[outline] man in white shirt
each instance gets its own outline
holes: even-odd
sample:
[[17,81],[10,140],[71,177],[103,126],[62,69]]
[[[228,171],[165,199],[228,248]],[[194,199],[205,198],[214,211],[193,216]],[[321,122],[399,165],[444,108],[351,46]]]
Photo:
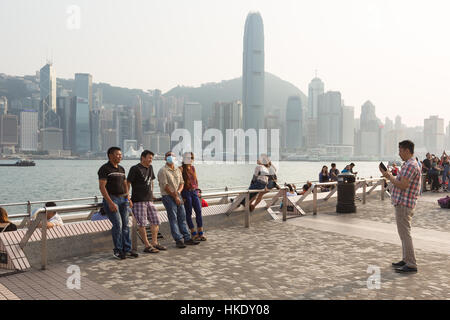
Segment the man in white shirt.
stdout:
[[[52,228],[56,226],[60,226],[64,225],[64,223],[60,215],[59,215],[54,211],[47,211],[47,228]],[[46,208],[50,207],[54,207],[57,205],[53,202],[49,202],[45,203],[45,205]],[[37,210],[38,209],[34,210],[32,217],[33,220],[36,219],[35,213]]]

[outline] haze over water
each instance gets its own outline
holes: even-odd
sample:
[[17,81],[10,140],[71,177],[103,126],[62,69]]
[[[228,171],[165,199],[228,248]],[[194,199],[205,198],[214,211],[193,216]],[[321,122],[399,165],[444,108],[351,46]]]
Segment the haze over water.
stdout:
[[[36,167],[0,167],[0,203],[11,203],[33,201],[63,199],[85,197],[100,196],[97,172],[99,168],[107,160],[35,160]],[[200,188],[204,190],[212,188],[221,188],[239,186],[246,188],[249,186],[254,170],[255,164],[226,164],[222,165],[193,163],[196,167]],[[280,185],[285,182],[301,182],[318,180],[319,173],[323,165],[330,167],[330,162],[309,162],[285,161],[279,163],[278,180]],[[359,177],[376,177],[380,175],[378,169],[378,162],[356,162],[355,170]],[[139,160],[124,160],[120,163],[125,169],[127,175],[131,166],[137,164]],[[163,165],[164,161],[154,161],[153,166],[156,174]],[[336,162],[338,169],[342,170],[348,162]],[[155,180],[155,191],[159,192],[158,180]],[[13,161],[0,161],[0,163],[10,163]],[[17,211],[11,209],[11,213]]]

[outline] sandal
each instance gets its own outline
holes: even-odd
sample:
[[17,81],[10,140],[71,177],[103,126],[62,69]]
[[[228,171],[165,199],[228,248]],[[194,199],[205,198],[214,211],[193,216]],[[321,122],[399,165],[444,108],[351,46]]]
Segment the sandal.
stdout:
[[197,240],[202,241],[207,241],[207,238],[203,235],[199,235]]
[[151,246],[150,247],[146,247],[143,251],[145,253],[157,253],[160,251],[156,248]]
[[166,247],[161,245],[162,244],[156,243],[158,244],[154,245],[154,248],[159,249],[157,250],[164,251],[168,249]]

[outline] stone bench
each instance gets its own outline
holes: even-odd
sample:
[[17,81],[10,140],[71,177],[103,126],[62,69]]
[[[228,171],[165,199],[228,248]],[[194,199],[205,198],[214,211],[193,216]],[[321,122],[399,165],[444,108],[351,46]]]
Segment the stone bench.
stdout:
[[[57,261],[62,259],[79,255],[83,255],[105,250],[111,249],[112,243],[110,230],[112,226],[110,220],[101,220],[99,221],[85,221],[74,223],[69,223],[62,226],[57,226],[47,229],[47,249],[49,261]],[[0,233],[0,251],[3,261],[0,261],[0,268],[12,270],[19,270],[24,271],[40,263],[41,230],[36,228],[24,249],[20,249],[20,242],[29,229],[21,229],[16,231]]]

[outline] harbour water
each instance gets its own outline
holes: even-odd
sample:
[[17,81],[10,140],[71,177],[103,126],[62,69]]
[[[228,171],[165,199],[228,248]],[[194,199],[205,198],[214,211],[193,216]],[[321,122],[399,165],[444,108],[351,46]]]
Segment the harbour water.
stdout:
[[[43,200],[88,197],[99,195],[97,170],[107,160],[36,160],[36,167],[0,167],[0,203],[8,203]],[[200,189],[221,188],[228,186],[249,186],[255,164],[217,164],[193,163],[196,166]],[[330,163],[286,161],[278,163],[278,182],[304,182],[308,180],[316,181],[323,165],[330,167]],[[353,169],[358,172],[358,177],[379,177],[378,162],[355,162],[357,166]],[[127,174],[131,166],[139,162],[137,160],[124,160],[120,163],[125,169]],[[156,175],[158,170],[164,165],[164,161],[154,161],[153,165]],[[348,163],[336,162],[338,169],[342,170]],[[155,192],[159,191],[157,180],[155,180]],[[0,161],[1,164],[7,161]]]

